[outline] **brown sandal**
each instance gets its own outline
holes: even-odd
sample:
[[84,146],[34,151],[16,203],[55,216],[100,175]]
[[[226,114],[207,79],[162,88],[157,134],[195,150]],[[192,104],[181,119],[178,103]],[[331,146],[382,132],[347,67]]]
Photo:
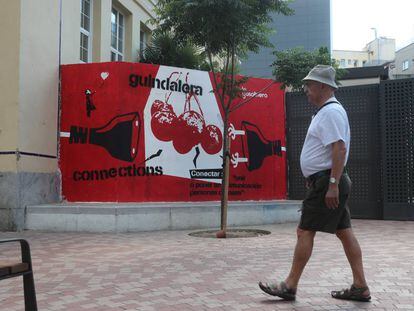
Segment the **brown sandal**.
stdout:
[[259,286],[261,290],[262,290],[268,294],[273,296],[277,296],[285,300],[290,301],[295,300],[296,296],[296,289],[292,289],[288,288],[285,282],[280,282],[279,284],[273,283],[265,283],[259,282]]
[[340,291],[332,291],[331,294],[332,297],[338,299],[349,300],[365,302],[369,302],[371,300],[371,296],[369,295],[363,295],[364,292],[369,289],[369,288],[365,286],[365,287],[358,288],[353,285],[351,285],[351,287],[347,289],[344,289]]

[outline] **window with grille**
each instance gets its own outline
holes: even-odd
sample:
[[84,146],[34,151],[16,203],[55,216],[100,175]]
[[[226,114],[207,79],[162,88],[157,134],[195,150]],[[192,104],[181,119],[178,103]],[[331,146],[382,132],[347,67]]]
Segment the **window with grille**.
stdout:
[[409,62],[410,61],[406,60],[404,61],[403,61],[402,65],[402,69],[403,71],[408,69],[409,67]]
[[123,61],[124,57],[124,29],[125,19],[123,14],[119,12],[116,8],[112,8],[111,19],[111,61]]
[[91,27],[92,23],[92,0],[80,0],[81,7],[81,11],[80,36],[80,61],[85,63],[90,62],[91,58],[91,45],[92,31]]
[[140,31],[140,56],[142,59],[144,51],[147,46],[147,35],[144,31]]

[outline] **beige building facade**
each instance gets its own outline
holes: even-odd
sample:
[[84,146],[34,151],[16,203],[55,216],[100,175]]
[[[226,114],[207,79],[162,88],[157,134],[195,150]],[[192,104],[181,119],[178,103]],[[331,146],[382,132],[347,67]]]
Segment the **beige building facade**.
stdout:
[[59,83],[59,65],[87,62],[138,61],[140,51],[149,41],[151,30],[147,22],[153,16],[154,1],[148,0],[0,0],[0,37],[3,48],[0,52],[0,91],[2,95],[0,101],[0,229],[23,229],[25,205],[55,202],[60,201],[60,179],[58,165]]
[[368,60],[367,65],[371,66],[372,65],[380,65],[394,60],[395,57],[396,45],[395,39],[383,37],[379,37],[374,40],[370,42],[364,47],[364,51],[368,52]]
[[412,43],[396,51],[395,60],[391,67],[390,74],[391,78],[393,79],[414,78],[414,43]]
[[336,61],[340,68],[350,68],[370,66],[375,66],[383,64],[394,60],[395,56],[395,52],[396,46],[395,39],[383,37],[378,37],[372,41],[366,44],[366,45],[361,51],[345,50],[332,50],[332,58]]
[[368,53],[365,51],[340,50],[339,50],[333,50],[332,53],[332,57],[336,62],[339,66],[341,68],[345,68],[364,67],[368,60]]

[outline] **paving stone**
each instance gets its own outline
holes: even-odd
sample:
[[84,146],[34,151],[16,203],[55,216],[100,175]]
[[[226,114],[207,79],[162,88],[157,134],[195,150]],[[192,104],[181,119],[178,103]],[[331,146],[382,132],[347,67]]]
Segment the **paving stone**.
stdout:
[[[363,251],[366,274],[373,298],[371,303],[359,303],[335,300],[330,297],[330,290],[348,287],[352,281],[352,275],[340,243],[334,235],[320,233],[316,234],[314,251],[300,282],[296,302],[286,302],[262,293],[256,284],[260,280],[281,280],[288,273],[296,239],[296,224],[279,224],[246,228],[272,231],[270,235],[251,238],[223,239],[198,238],[187,235],[192,231],[171,231],[128,233],[51,233],[31,231],[0,233],[0,238],[19,237],[27,239],[31,246],[35,280],[39,310],[91,311],[134,310],[145,311],[256,310],[414,310],[414,249],[409,242],[414,241],[414,222],[354,220],[353,226]],[[0,281],[0,309],[10,311],[24,310],[21,278],[14,278]],[[5,254],[19,256],[19,249],[5,252],[2,245],[0,251],[0,260],[5,259]]]

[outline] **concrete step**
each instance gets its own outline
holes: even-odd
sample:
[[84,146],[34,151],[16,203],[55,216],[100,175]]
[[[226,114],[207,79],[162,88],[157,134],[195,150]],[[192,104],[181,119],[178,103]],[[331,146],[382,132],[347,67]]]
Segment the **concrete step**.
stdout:
[[[99,232],[126,232],[197,229],[220,228],[220,202],[183,202],[181,203],[64,203],[26,206],[25,229],[31,230],[52,231]],[[228,226],[245,226],[292,222],[298,222],[300,215],[299,210],[301,206],[301,201],[283,200],[275,201],[261,201],[229,202],[228,213]]]

